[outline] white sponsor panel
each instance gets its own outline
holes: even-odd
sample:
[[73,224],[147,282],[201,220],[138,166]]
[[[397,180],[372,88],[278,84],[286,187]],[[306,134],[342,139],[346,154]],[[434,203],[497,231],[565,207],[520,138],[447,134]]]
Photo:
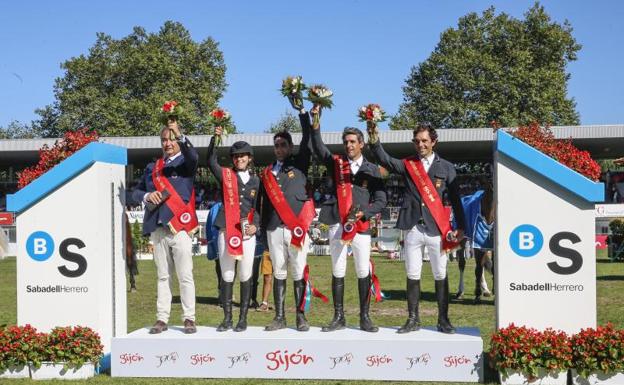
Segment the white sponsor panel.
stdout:
[[111,354],[111,377],[157,377],[326,379],[477,382],[482,381],[483,343],[477,328],[458,328],[457,334],[450,335],[427,329],[400,335],[396,333],[396,329],[384,328],[373,334],[354,329],[345,329],[325,334],[315,327],[304,333],[289,328],[269,333],[258,327],[250,327],[244,332],[217,332],[213,327],[200,327],[195,335],[185,335],[180,328],[173,327],[159,335],[149,335],[147,329],[138,330],[123,337],[113,339],[113,348]]
[[613,218],[624,217],[624,204],[595,204],[595,214],[597,218]]
[[17,221],[17,324],[30,324],[42,331],[47,331],[57,326],[81,325],[91,327],[101,335],[105,351],[110,351],[110,344],[113,336],[126,334],[126,285],[123,240],[125,239],[122,227],[124,211],[123,199],[125,171],[124,165],[95,162],[85,170],[67,181],[18,214]]
[[511,323],[543,329],[550,327],[571,333],[596,325],[595,203],[590,200],[592,189],[587,189],[591,193],[583,192],[582,188],[594,183],[576,174],[577,178],[566,179],[568,169],[562,171],[563,182],[557,183],[558,175],[540,173],[540,164],[524,164],[513,157],[517,154],[510,150],[511,156],[497,151],[495,158],[495,176],[497,192],[497,248],[496,285],[497,327],[506,327]]

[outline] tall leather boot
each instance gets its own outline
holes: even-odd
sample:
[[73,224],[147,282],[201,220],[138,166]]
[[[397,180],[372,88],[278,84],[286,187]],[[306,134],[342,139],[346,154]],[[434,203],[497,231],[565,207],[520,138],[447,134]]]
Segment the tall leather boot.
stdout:
[[397,332],[401,334],[419,330],[420,328],[419,310],[420,288],[420,280],[414,280],[407,278],[407,296],[408,314],[408,318],[404,325],[400,328]]
[[286,281],[285,279],[280,279],[274,278],[273,285],[273,290],[275,309],[275,316],[271,323],[265,327],[265,331],[273,331],[281,329],[286,328],[286,322],[284,310],[285,303]]
[[346,321],[344,315],[344,309],[343,305],[344,295],[344,277],[338,278],[332,275],[332,294],[334,306],[334,316],[328,325],[323,327],[321,330],[324,332],[328,332],[337,330],[344,329],[346,325]]
[[358,285],[360,308],[360,329],[369,332],[377,332],[379,328],[375,326],[369,316],[370,297],[371,279],[370,273],[367,277],[362,278],[358,278]]
[[296,309],[296,327],[298,331],[309,331],[309,325],[305,317],[305,312],[299,308],[301,303],[304,299],[305,288],[306,284],[302,278],[301,280],[294,281],[294,293]]
[[240,311],[239,320],[234,330],[235,332],[239,332],[247,330],[247,315],[250,303],[252,284],[251,279],[248,280],[240,283]]
[[217,332],[222,332],[228,330],[232,328],[232,300],[233,282],[221,282],[221,288],[220,293],[221,301],[224,313],[224,318],[221,324],[217,328]]
[[455,333],[455,329],[448,318],[449,292],[448,277],[442,280],[435,280],[435,290],[438,306],[438,322],[437,327],[438,331],[444,333],[451,334]]

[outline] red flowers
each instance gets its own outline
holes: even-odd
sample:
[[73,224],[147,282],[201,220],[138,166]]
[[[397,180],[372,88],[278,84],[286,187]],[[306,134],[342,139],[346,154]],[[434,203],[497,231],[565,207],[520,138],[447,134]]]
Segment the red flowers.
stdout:
[[167,125],[170,119],[178,120],[183,114],[183,110],[182,106],[178,102],[174,100],[170,100],[165,102],[159,111],[159,120],[163,125]]
[[86,363],[91,362],[95,364],[98,362],[103,353],[103,347],[101,343],[99,335],[90,328],[79,326],[69,327],[55,327],[47,336],[47,342],[42,352],[42,361],[64,362],[66,366],[79,367]]
[[87,128],[83,128],[75,131],[67,131],[64,135],[62,139],[56,141],[51,148],[45,145],[39,150],[39,160],[36,165],[25,169],[19,173],[18,188],[21,189],[50,169],[89,143],[98,140],[98,135],[96,131],[91,131]]
[[211,112],[211,116],[216,119],[223,119],[225,115],[225,112],[221,109],[216,109]]
[[571,367],[572,351],[571,343],[565,333],[548,329],[541,331],[523,326],[518,327],[512,324],[505,328],[500,329],[491,336],[491,348],[489,353],[491,365],[505,375],[511,370],[521,372],[531,378],[538,377],[538,369],[543,369],[547,371],[557,373],[566,370]]
[[175,108],[178,104],[175,100],[171,100],[173,101],[168,101],[163,104],[162,111],[166,113],[172,113]]
[[10,367],[19,367],[33,361],[37,361],[37,349],[45,343],[45,334],[37,332],[35,328],[28,324],[24,326],[13,326],[0,328],[0,372]]
[[600,371],[607,372],[620,372],[624,370],[624,330],[617,330],[610,323],[605,326],[600,326],[596,329],[591,328],[583,329],[578,333],[568,337],[564,332],[548,329],[541,331],[523,326],[519,327],[512,324],[495,332],[491,338],[491,348],[489,354],[491,366],[500,371],[504,376],[510,370],[519,371],[530,377],[536,377],[539,368],[552,372],[560,372],[570,368],[576,369],[582,377],[586,377],[590,374]]
[[588,151],[584,151],[580,150],[573,145],[571,139],[565,139],[559,140],[555,139],[553,132],[547,127],[542,127],[537,123],[534,122],[527,126],[521,126],[509,133],[512,135],[568,167],[574,170],[592,180],[596,181],[600,178],[601,172],[600,165],[592,159]]
[[582,377],[586,377],[590,374],[600,371],[608,373],[613,372],[620,372],[624,371],[624,330],[616,330],[610,322],[605,326],[599,326],[595,329],[591,328],[583,329],[578,333],[571,337],[571,341],[573,352],[573,357],[572,362],[574,367]]

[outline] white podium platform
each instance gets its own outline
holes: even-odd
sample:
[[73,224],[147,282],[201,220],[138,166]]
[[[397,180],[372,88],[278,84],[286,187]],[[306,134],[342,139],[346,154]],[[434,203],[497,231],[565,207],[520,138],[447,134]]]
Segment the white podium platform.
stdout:
[[246,332],[238,333],[232,331],[218,332],[212,327],[198,327],[198,333],[186,336],[180,327],[173,327],[158,335],[150,335],[147,328],[141,329],[122,337],[113,338],[111,356],[111,377],[181,377],[204,378],[260,378],[382,380],[480,382],[483,377],[483,342],[477,328],[459,328],[454,335],[443,334],[430,329],[399,335],[394,328],[381,328],[378,333],[369,333],[350,328],[324,334],[317,326],[306,332],[299,332],[290,328],[268,333],[260,327],[249,327]]

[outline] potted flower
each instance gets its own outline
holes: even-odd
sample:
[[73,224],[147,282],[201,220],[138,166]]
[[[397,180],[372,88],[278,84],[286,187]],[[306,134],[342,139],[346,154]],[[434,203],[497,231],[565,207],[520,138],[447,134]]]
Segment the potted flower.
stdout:
[[595,329],[593,328],[583,329],[578,333],[571,337],[573,353],[573,357],[572,361],[573,367],[572,375],[575,383],[584,385],[589,384],[624,384],[624,330],[616,330],[610,322],[605,326],[599,326]]
[[103,354],[103,347],[99,335],[90,328],[80,326],[68,327],[56,327],[47,335],[46,343],[41,350],[41,363],[40,367],[31,366],[31,375],[33,379],[50,379],[54,378],[75,379],[82,379],[94,376],[95,370],[95,366],[99,361]]
[[563,332],[548,329],[541,331],[523,326],[512,325],[500,329],[491,336],[491,348],[489,353],[490,365],[500,372],[501,384],[558,384],[565,385],[567,380],[567,372],[571,364],[572,350],[568,336]]
[[510,134],[569,168],[575,171],[591,180],[596,181],[600,178],[601,172],[601,167],[596,161],[592,159],[589,152],[578,149],[572,142],[571,138],[563,139],[556,139],[552,130],[548,127],[542,127],[536,121],[526,126],[521,126],[516,129],[509,132]]
[[30,361],[36,364],[40,363],[38,352],[40,348],[45,342],[45,338],[42,333],[38,333],[35,328],[28,324],[24,326],[12,326],[0,328],[0,378],[26,378],[30,377],[29,366]]

